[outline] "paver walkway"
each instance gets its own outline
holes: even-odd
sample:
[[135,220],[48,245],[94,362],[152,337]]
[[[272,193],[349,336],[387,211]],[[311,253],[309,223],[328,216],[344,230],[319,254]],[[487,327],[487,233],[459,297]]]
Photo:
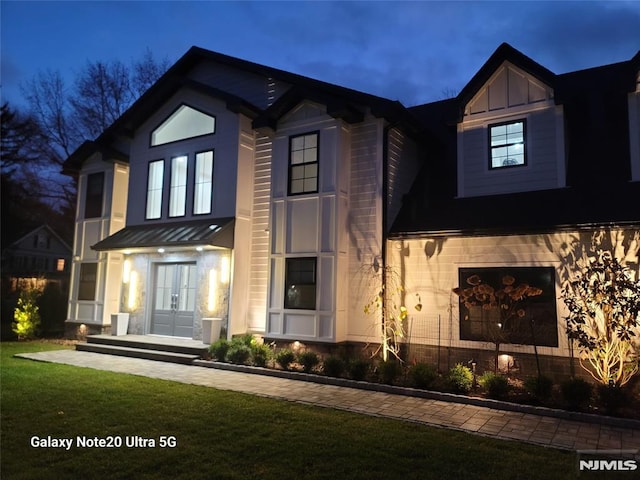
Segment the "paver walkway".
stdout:
[[51,351],[17,355],[23,358],[131,374],[234,391],[371,415],[382,416],[429,425],[454,429],[497,438],[515,440],[551,447],[574,450],[640,450],[640,429],[616,427],[500,410],[484,407],[335,386],[202,367],[183,365],[70,350]]

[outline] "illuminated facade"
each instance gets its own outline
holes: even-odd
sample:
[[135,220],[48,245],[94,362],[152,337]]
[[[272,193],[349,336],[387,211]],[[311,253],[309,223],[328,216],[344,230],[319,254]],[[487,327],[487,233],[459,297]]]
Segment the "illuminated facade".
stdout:
[[[638,87],[639,56],[618,64],[558,76],[504,43],[455,99],[407,108],[396,102],[193,47],[101,137],[80,147],[66,162],[66,169],[79,175],[80,182],[68,326],[88,325],[91,331],[105,331],[114,312],[130,313],[129,332],[202,339],[202,318],[221,318],[228,335],[252,332],[274,340],[325,343],[376,343],[381,326],[362,309],[381,288],[381,265],[397,270],[405,287],[405,298],[421,298],[424,309],[409,313],[409,344],[454,349],[461,353],[491,348],[482,334],[482,319],[460,329],[459,303],[451,294],[465,272],[518,274],[559,286],[571,258],[591,248],[591,237],[606,228],[602,241],[623,249],[630,265],[637,270],[640,212],[633,200],[640,198],[640,95]],[[562,312],[548,286],[537,310],[557,317],[545,319],[544,355],[567,357],[568,351],[560,320]],[[523,334],[512,336],[522,343],[509,351],[517,353],[531,350]]]

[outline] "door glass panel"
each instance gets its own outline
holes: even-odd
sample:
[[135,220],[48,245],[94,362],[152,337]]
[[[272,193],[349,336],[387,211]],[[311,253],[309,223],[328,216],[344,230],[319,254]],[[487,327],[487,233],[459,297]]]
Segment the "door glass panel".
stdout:
[[155,308],[158,310],[171,310],[171,303],[173,275],[173,265],[161,265],[157,268],[156,291],[156,299]]
[[180,265],[179,280],[179,310],[184,311],[193,311],[195,306],[196,278],[196,270],[195,265]]

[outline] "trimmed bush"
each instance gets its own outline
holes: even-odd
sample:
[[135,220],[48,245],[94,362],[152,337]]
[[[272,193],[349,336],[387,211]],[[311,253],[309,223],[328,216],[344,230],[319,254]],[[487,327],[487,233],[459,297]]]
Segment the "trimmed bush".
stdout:
[[508,395],[510,388],[508,380],[505,376],[487,371],[479,379],[479,383],[487,392],[488,397],[494,399],[505,399]]
[[279,352],[276,356],[276,361],[281,368],[285,370],[289,369],[291,363],[293,363],[295,359],[295,354],[289,349],[284,349]]
[[449,388],[456,393],[468,393],[471,389],[473,385],[473,373],[469,368],[461,364],[457,364],[451,368],[447,376]]
[[214,343],[210,345],[209,350],[210,355],[211,354],[212,358],[216,360],[221,362],[225,362],[226,360],[227,353],[230,347],[229,342],[225,339],[219,339]]
[[553,381],[548,377],[544,376],[528,377],[524,382],[524,387],[527,392],[539,401],[543,402],[551,398],[552,391],[553,387]]
[[401,373],[402,368],[400,364],[397,360],[393,359],[388,359],[390,360],[380,362],[378,369],[379,380],[383,383],[391,385]]
[[429,364],[423,363],[417,363],[410,367],[408,374],[413,386],[423,389],[428,388],[434,381],[437,377],[437,372],[434,366]]
[[269,361],[272,357],[272,352],[271,348],[267,345],[254,342],[251,346],[252,359],[253,365],[261,367],[265,367]]
[[364,380],[367,376],[369,372],[371,365],[370,361],[365,359],[355,359],[349,363],[349,374],[352,379],[358,381]]
[[339,357],[331,355],[325,358],[323,364],[323,371],[325,375],[332,377],[341,377],[345,370],[345,364],[343,360]]
[[561,391],[563,398],[570,410],[582,410],[588,405],[591,397],[593,387],[589,382],[581,378],[572,378],[561,383]]
[[306,351],[299,354],[297,358],[298,362],[302,367],[305,373],[310,373],[319,363],[319,357],[315,352],[311,351]]
[[252,352],[250,347],[245,344],[241,342],[232,342],[227,353],[227,358],[229,362],[236,364],[247,364],[251,356]]

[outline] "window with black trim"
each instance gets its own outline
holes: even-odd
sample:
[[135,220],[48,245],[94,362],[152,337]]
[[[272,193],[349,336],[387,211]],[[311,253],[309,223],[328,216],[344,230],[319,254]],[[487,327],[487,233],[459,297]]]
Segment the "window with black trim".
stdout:
[[97,277],[97,271],[98,263],[82,263],[80,266],[78,296],[78,300],[91,301],[95,300]]
[[318,190],[318,132],[290,137],[289,174],[289,194],[293,195],[307,193],[316,193]]
[[188,160],[188,156],[184,155],[171,158],[171,172],[169,198],[169,217],[176,217],[185,216],[186,212],[187,178]]
[[316,310],[316,264],[317,262],[315,257],[309,257],[307,258],[287,258],[285,270],[285,292],[284,307],[290,309],[299,309]]
[[87,177],[87,184],[85,200],[85,207],[84,218],[96,218],[102,216],[103,204],[104,176],[104,172],[100,172],[96,173],[90,174]]
[[480,341],[558,347],[558,341],[555,281],[555,271],[553,267],[484,267],[480,268],[459,268],[459,287],[453,291],[459,295],[460,327],[460,339]]
[[212,207],[213,183],[213,173],[214,151],[198,152],[195,157],[194,199],[193,210],[193,215],[207,214],[211,213]]
[[150,146],[156,146],[196,137],[215,133],[215,117],[186,105],[181,105],[161,124],[151,133]]
[[495,169],[509,167],[513,167],[526,165],[526,124],[525,119],[511,122],[489,125],[489,169]]

